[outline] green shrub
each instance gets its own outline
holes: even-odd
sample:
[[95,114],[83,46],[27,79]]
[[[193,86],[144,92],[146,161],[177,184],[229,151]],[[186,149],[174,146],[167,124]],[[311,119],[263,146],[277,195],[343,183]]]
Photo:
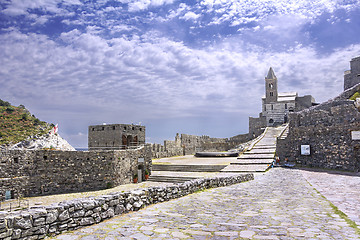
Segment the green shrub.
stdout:
[[29,120],[28,119],[28,114],[24,113],[23,115],[22,113],[21,119],[25,121]]
[[351,98],[350,96],[350,100],[356,100],[356,98],[360,98],[360,92],[355,92]]
[[6,108],[6,112],[11,113],[15,111],[15,109],[11,106],[10,106]]
[[37,118],[35,118],[34,121],[34,125],[39,125],[40,124],[40,120]]
[[4,101],[0,99],[0,106],[11,106],[11,104],[9,103],[10,102]]

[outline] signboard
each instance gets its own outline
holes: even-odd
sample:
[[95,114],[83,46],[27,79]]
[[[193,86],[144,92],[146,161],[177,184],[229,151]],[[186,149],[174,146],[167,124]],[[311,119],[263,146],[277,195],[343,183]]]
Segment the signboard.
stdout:
[[310,145],[301,145],[301,155],[310,155]]
[[352,140],[360,140],[360,131],[353,131],[351,132]]
[[144,163],[144,158],[138,158],[138,163]]

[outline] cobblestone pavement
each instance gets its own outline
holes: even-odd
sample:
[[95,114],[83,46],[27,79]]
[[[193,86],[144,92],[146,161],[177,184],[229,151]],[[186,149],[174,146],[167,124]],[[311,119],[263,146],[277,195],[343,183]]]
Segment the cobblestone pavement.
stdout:
[[355,229],[349,226],[346,221],[336,214],[326,199],[322,198],[304,178],[301,171],[278,168],[274,168],[264,174],[257,174],[255,180],[231,186],[207,190],[170,201],[149,206],[142,210],[113,218],[102,223],[57,236],[54,238],[63,240],[72,239],[81,239],[85,240],[104,239],[110,240],[119,239],[249,239],[359,239],[360,235],[357,235]]
[[310,184],[314,187],[324,196],[349,217],[353,221],[360,227],[360,173],[348,173],[332,171],[325,172],[321,171],[320,172],[316,172],[309,170],[311,171],[301,171],[303,175]]

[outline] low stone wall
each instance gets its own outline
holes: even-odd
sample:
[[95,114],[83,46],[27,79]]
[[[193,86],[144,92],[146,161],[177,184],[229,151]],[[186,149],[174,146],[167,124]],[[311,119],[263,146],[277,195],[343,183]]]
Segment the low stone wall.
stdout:
[[54,235],[73,230],[86,226],[98,223],[106,219],[131,211],[136,211],[148,205],[177,198],[205,189],[230,185],[254,179],[253,173],[235,176],[200,179],[194,180],[179,184],[176,184],[164,187],[154,187],[127,192],[120,192],[93,198],[88,198],[66,201],[46,207],[38,207],[15,213],[0,212],[0,239],[42,239],[49,235]]

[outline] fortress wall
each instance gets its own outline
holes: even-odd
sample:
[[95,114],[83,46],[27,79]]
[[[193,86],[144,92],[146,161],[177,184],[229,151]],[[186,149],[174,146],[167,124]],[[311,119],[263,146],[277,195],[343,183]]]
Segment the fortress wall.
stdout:
[[360,83],[360,57],[355,57],[357,58],[353,58],[350,62],[350,70],[345,72],[344,79],[344,90],[346,90]]
[[[131,183],[134,173],[137,173],[139,158],[144,158],[143,171],[146,169],[151,169],[151,153],[147,146],[140,149],[112,151],[48,151],[44,150],[38,151],[10,151],[1,153],[1,164],[0,173],[3,183],[0,188],[0,200],[5,199],[5,191],[14,190],[17,196],[33,196],[53,194],[97,190],[112,187],[123,184]],[[19,188],[19,178],[21,183]],[[17,157],[17,164],[15,160]]]
[[[282,161],[286,158],[300,165],[304,166],[334,169],[339,169],[353,171],[360,171],[360,160],[359,156],[360,140],[352,140],[351,131],[360,131],[360,113],[354,105],[354,101],[346,100],[333,100],[312,108],[296,113],[290,114],[290,125],[288,137],[283,140],[278,139],[277,148],[276,152]],[[301,145],[310,145],[310,155],[301,155]]]
[[267,125],[266,121],[266,117],[261,116],[258,118],[249,117],[249,140],[254,138],[262,134]]
[[194,154],[199,151],[214,151],[212,152],[221,151],[226,151],[235,147],[240,144],[249,141],[249,134],[244,134],[238,135],[229,139],[227,138],[211,138],[208,136],[200,136],[184,134],[181,134],[181,137],[177,134],[174,141],[170,140],[165,140],[164,145],[158,144],[151,144],[152,154],[152,158],[163,158],[177,156],[186,155],[190,155]]

